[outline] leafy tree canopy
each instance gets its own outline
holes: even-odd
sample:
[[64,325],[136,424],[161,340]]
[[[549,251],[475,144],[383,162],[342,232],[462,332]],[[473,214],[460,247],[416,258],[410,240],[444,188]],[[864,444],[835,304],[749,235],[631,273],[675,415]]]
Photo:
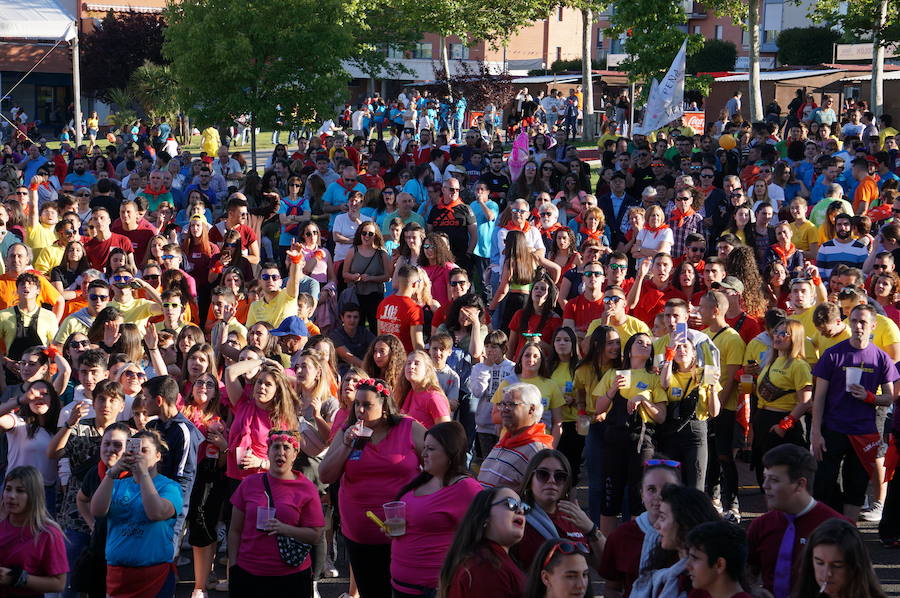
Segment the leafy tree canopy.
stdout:
[[722,40],[707,39],[700,50],[686,59],[686,68],[688,73],[730,71],[734,69],[737,56],[737,49],[734,43]]
[[787,65],[813,65],[832,62],[833,56],[833,44],[838,42],[841,37],[840,33],[828,27],[806,27],[804,28],[792,28],[784,30],[779,34],[777,42],[779,48],[778,57],[779,63]]

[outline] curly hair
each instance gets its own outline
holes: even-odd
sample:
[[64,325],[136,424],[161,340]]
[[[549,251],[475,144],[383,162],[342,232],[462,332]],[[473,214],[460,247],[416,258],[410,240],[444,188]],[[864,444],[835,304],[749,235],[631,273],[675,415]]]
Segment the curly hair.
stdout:
[[[423,243],[423,249],[418,259],[418,265],[422,266],[437,265],[442,265],[454,262],[454,256],[450,248],[449,241],[447,235],[443,233],[430,233],[425,236]],[[424,249],[424,244],[430,244],[434,251],[434,258],[433,262],[427,258]]]
[[742,281],[744,286],[744,290],[741,299],[743,309],[748,315],[758,318],[762,316],[768,307],[767,301],[763,292],[764,284],[757,263],[754,249],[747,246],[741,246],[731,250],[726,263],[726,272]]
[[[384,379],[392,388],[395,387],[403,375],[403,370],[406,357],[406,352],[399,338],[391,334],[379,335],[371,344],[363,360],[362,368],[365,372],[374,377]],[[384,368],[380,368],[375,362],[374,357],[374,346],[380,342],[387,345],[390,351],[387,364]]]

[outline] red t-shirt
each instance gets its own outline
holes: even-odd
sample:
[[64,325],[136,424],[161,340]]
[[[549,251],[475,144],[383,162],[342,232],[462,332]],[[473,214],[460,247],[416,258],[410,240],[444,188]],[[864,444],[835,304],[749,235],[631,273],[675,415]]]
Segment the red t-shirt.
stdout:
[[447,589],[447,598],[469,598],[473,596],[490,596],[496,598],[510,598],[523,595],[525,585],[525,575],[506,552],[492,541],[484,540],[480,549],[458,566]]
[[[748,564],[760,571],[764,588],[772,592],[776,564],[782,539],[787,525],[787,519],[782,511],[770,511],[751,522],[747,532],[748,548]],[[834,518],[845,518],[822,502],[817,502],[815,506],[807,513],[795,520],[796,533],[792,557],[794,564],[793,570],[796,575],[804,547],[813,531],[824,521]]]
[[640,558],[645,534],[640,529],[635,520],[631,520],[617,527],[609,536],[599,565],[598,572],[604,579],[623,584],[624,596],[628,595],[634,582],[638,578],[640,563]]
[[533,340],[533,337],[525,337],[522,333],[541,333],[540,340],[552,346],[554,332],[562,326],[562,321],[558,316],[552,315],[548,317],[543,327],[538,330],[542,314],[534,313],[530,316],[526,326],[522,326],[523,310],[522,308],[514,313],[510,321],[509,330],[514,330],[518,332],[518,340],[514,355],[518,355],[527,341]]
[[[242,249],[247,250],[253,242],[258,240],[257,236],[251,228],[242,224],[240,224],[233,229],[238,231],[241,237]],[[229,230],[226,222],[221,222],[213,226],[209,231],[209,240],[217,244],[222,242],[224,238],[224,234]]]
[[736,325],[742,316],[739,316],[735,318],[726,318],[727,323],[738,332],[745,344],[750,342],[754,338],[764,331],[764,325],[757,319],[746,314],[739,330]]
[[136,262],[140,262],[146,254],[148,245],[150,241],[156,233],[153,228],[144,228],[139,225],[137,229],[130,231],[126,231],[122,226],[119,219],[111,227],[111,231],[126,237],[131,241],[133,251],[136,257]]
[[424,325],[423,308],[406,296],[393,295],[382,300],[377,309],[378,334],[392,334],[399,338],[407,353],[414,350],[412,342],[411,327]]
[[603,313],[604,307],[602,297],[594,302],[586,299],[582,293],[566,304],[563,314],[563,320],[570,319],[574,320],[576,331],[586,332],[589,325]]
[[670,284],[666,289],[662,290],[658,289],[651,281],[645,280],[641,287],[641,292],[638,303],[632,311],[631,315],[643,321],[652,329],[655,316],[663,311],[666,301],[672,298],[678,298],[687,300],[683,292],[679,290]]
[[124,250],[126,254],[134,253],[134,248],[130,239],[122,235],[112,232],[110,238],[104,241],[100,241],[96,238],[91,238],[85,245],[85,251],[91,263],[92,267],[99,270],[103,270],[109,257],[110,252],[114,247],[118,247]]

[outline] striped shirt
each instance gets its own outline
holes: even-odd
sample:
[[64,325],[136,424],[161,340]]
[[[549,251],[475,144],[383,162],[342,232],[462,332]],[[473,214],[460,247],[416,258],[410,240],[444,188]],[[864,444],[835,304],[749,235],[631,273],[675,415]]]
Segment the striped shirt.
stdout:
[[861,268],[868,256],[868,249],[866,245],[857,239],[846,242],[842,242],[837,239],[832,239],[822,244],[816,256],[816,264],[820,271],[820,276],[824,279],[830,278],[831,272],[838,264],[845,264],[850,267]]

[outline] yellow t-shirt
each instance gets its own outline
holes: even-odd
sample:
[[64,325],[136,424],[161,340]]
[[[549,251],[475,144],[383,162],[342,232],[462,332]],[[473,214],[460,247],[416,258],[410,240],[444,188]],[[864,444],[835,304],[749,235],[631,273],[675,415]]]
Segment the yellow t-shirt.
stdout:
[[842,332],[833,337],[827,337],[817,330],[811,339],[820,354],[824,352],[836,344],[850,338],[850,333],[849,328],[845,326]]
[[87,335],[90,327],[74,316],[79,312],[75,312],[75,313],[65,318],[59,327],[53,342],[59,345],[63,345],[70,335],[77,332]]
[[116,302],[109,303],[121,311],[125,322],[135,323],[142,331],[150,317],[162,314],[162,309],[159,304],[147,299],[139,298],[133,298],[131,302],[126,303]]
[[817,332],[817,329],[813,321],[813,316],[815,309],[815,305],[798,314],[796,313],[788,317],[788,319],[796,320],[802,323],[807,337],[813,338]]
[[564,404],[562,408],[562,422],[573,422],[577,420],[579,407],[574,402],[570,405],[565,404],[566,394],[570,395],[573,401],[575,397],[574,386],[574,379],[570,371],[569,363],[560,363],[551,375],[551,380],[555,383],[562,394],[564,400]]
[[26,227],[25,244],[32,248],[33,254],[33,259],[37,259],[45,248],[54,244],[56,237],[54,231],[54,226],[49,226],[39,223],[34,227]]
[[[643,333],[650,334],[650,328],[642,320],[626,314],[626,321],[620,326],[613,326],[619,335],[623,347],[630,337],[638,333]],[[601,320],[598,318],[591,322],[586,333],[586,338],[589,338],[595,329],[601,325]]]
[[797,248],[805,252],[809,251],[810,245],[819,243],[818,237],[819,235],[818,229],[813,223],[808,220],[799,225],[795,222],[790,224],[793,234],[793,242]]
[[[667,397],[669,403],[678,402],[698,386],[695,378],[702,379],[702,370],[698,370],[696,373],[688,371],[674,373],[670,379],[670,386],[666,391]],[[705,385],[699,385],[699,399],[695,410],[698,420],[704,421],[709,419],[709,411],[708,407],[709,403],[710,391],[718,393],[722,390],[721,384],[717,383],[713,386]]]
[[[667,403],[666,393],[662,388],[657,374],[650,373],[643,369],[631,369],[631,385],[626,388],[620,389],[620,395],[628,400],[641,395],[651,402],[656,403]],[[592,399],[596,403],[599,398],[605,395],[611,388],[616,376],[616,370],[610,369],[605,373],[592,392]],[[639,407],[642,420],[646,423],[654,423],[642,402]],[[611,403],[607,410],[611,409]]]
[[[708,328],[702,331],[713,340],[713,342],[720,352],[720,361],[721,375],[720,379],[726,375],[725,371],[727,367],[732,365],[740,367],[743,363],[745,353],[746,345],[737,331],[730,327],[715,334]],[[722,408],[733,411],[737,409],[737,386],[735,386],[729,397],[720,397],[722,404]]]
[[38,252],[40,254],[34,259],[33,266],[35,270],[37,270],[48,277],[53,268],[60,265],[65,251],[65,247],[54,243],[46,246]]
[[[30,326],[34,317],[38,317],[36,328],[39,336],[44,346],[50,346],[59,328],[59,323],[55,314],[51,311],[38,306],[33,312],[29,313],[22,311],[22,322],[25,327]],[[0,338],[3,342],[4,351],[8,352],[16,334],[16,318],[14,306],[0,310]]]
[[[546,425],[547,433],[551,433],[552,417],[551,410],[565,405],[565,401],[562,393],[556,382],[550,378],[537,377],[529,378],[518,377],[518,382],[522,382],[532,384],[540,390],[541,394],[541,400],[544,410],[541,421]],[[492,403],[495,404],[499,403],[503,396],[503,390],[512,384],[508,378],[501,381],[492,398]]]
[[246,324],[248,328],[259,321],[266,321],[276,328],[286,318],[290,316],[296,316],[298,312],[297,298],[291,296],[286,290],[281,290],[272,301],[267,302],[263,299],[259,299],[253,302],[249,307]]
[[870,338],[875,345],[884,351],[892,344],[900,343],[900,328],[890,319],[880,314],[876,314],[876,322],[875,329]]
[[771,364],[764,367],[760,374],[760,380],[768,373],[769,382],[781,389],[794,391],[771,402],[766,402],[757,394],[759,398],[758,404],[759,408],[788,412],[794,409],[797,403],[796,392],[812,385],[812,377],[810,365],[804,360],[794,359],[788,362],[787,358],[779,356]]
[[587,413],[591,414],[595,413],[595,402],[592,398],[592,394],[593,390],[605,372],[599,372],[594,368],[592,364],[585,364],[577,367],[574,379],[574,388],[577,397],[578,391],[583,391],[585,398],[585,409]]
[[[771,346],[760,340],[760,335],[751,340],[746,347],[744,359],[744,364],[747,365],[750,360],[755,360],[760,367],[767,362]],[[814,365],[818,360],[821,353],[817,348],[812,339],[807,337],[804,344],[805,360],[810,366]],[[772,339],[768,339],[769,343]]]

